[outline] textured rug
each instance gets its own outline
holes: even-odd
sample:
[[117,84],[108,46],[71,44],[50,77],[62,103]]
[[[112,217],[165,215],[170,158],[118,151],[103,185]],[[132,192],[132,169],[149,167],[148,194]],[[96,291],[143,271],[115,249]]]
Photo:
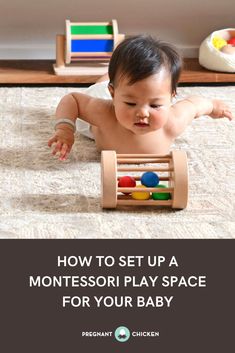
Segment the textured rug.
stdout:
[[[0,237],[5,238],[200,238],[235,238],[235,215],[234,211],[235,199],[235,122],[230,122],[226,119],[214,120],[204,116],[194,121],[172,147],[185,150],[188,154],[190,183],[189,203],[187,209],[180,211],[164,209],[138,207],[115,210],[102,210],[100,206],[100,156],[97,152],[93,141],[78,135],[70,157],[66,162],[61,162],[52,156],[46,143],[53,130],[53,114],[60,98],[68,92],[83,90],[82,88],[0,88],[0,179],[1,183],[0,214]],[[235,86],[223,87],[193,87],[179,88],[179,98],[192,94],[196,94],[223,99],[230,104],[235,115]]]

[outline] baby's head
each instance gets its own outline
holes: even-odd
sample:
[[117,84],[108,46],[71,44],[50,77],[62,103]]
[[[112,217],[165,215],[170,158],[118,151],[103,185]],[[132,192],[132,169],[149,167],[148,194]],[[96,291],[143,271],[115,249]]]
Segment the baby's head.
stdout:
[[109,73],[110,83],[113,87],[117,86],[120,80],[127,78],[130,85],[131,85],[150,76],[158,73],[163,69],[169,73],[171,80],[171,93],[175,94],[182,66],[182,60],[180,55],[172,45],[163,41],[154,39],[151,35],[140,35],[138,36],[133,36],[126,39],[119,44],[114,51],[109,64]]
[[181,69],[182,63],[181,57],[173,47],[167,43],[155,39],[150,36],[144,35],[127,38],[121,42],[114,51],[109,64],[109,75],[110,81],[109,86],[109,90],[113,99],[116,117],[119,122],[122,126],[136,134],[144,134],[162,128],[167,122],[169,109],[172,97],[176,93],[176,89]]

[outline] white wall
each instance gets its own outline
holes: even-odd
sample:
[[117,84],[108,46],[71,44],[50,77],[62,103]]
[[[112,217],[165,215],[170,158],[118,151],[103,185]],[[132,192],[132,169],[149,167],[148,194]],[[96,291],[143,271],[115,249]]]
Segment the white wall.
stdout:
[[66,17],[72,21],[108,21],[113,18],[118,19],[119,32],[127,34],[150,33],[160,38],[171,42],[183,50],[186,57],[197,56],[197,50],[202,40],[213,30],[231,27],[235,27],[235,5],[234,0],[37,0],[0,0],[0,59],[53,59],[55,55],[55,37],[57,33],[64,33],[64,24]]

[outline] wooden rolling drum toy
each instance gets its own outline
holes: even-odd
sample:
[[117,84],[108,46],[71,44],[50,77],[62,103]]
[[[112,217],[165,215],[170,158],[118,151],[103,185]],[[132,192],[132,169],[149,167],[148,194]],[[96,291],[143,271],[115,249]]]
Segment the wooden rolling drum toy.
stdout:
[[[128,205],[133,206],[137,205],[166,206],[178,209],[182,209],[187,206],[188,194],[188,174],[187,157],[185,151],[174,150],[167,155],[162,156],[149,154],[118,154],[114,151],[102,151],[101,157],[102,191],[101,204],[103,208],[115,208],[122,205]],[[162,182],[168,185],[163,185],[159,184],[154,187],[153,186],[137,185],[134,187],[122,187],[118,186],[122,177],[123,173],[136,184],[145,179],[150,175],[158,179],[157,183]],[[170,197],[163,197],[168,195]]]
[[99,74],[103,74],[107,72],[107,63],[111,56],[114,49],[120,41],[124,39],[124,35],[118,33],[118,27],[116,19],[109,22],[70,22],[70,20],[66,20],[66,28],[65,35],[57,35],[56,42],[56,63],[54,66],[55,73],[58,75]]

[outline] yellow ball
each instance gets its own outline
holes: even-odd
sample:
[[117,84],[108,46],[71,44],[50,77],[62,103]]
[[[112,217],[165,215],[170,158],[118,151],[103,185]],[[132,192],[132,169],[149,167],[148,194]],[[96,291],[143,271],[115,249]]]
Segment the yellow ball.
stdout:
[[212,40],[212,43],[215,48],[219,50],[226,45],[227,45],[227,41],[224,39],[218,36],[214,36]]
[[[146,192],[142,191],[139,192],[135,191],[137,192],[132,192],[131,196],[132,196],[133,199],[140,200],[148,200],[150,197],[150,192]],[[145,186],[143,185],[137,185],[136,188],[145,188]]]

